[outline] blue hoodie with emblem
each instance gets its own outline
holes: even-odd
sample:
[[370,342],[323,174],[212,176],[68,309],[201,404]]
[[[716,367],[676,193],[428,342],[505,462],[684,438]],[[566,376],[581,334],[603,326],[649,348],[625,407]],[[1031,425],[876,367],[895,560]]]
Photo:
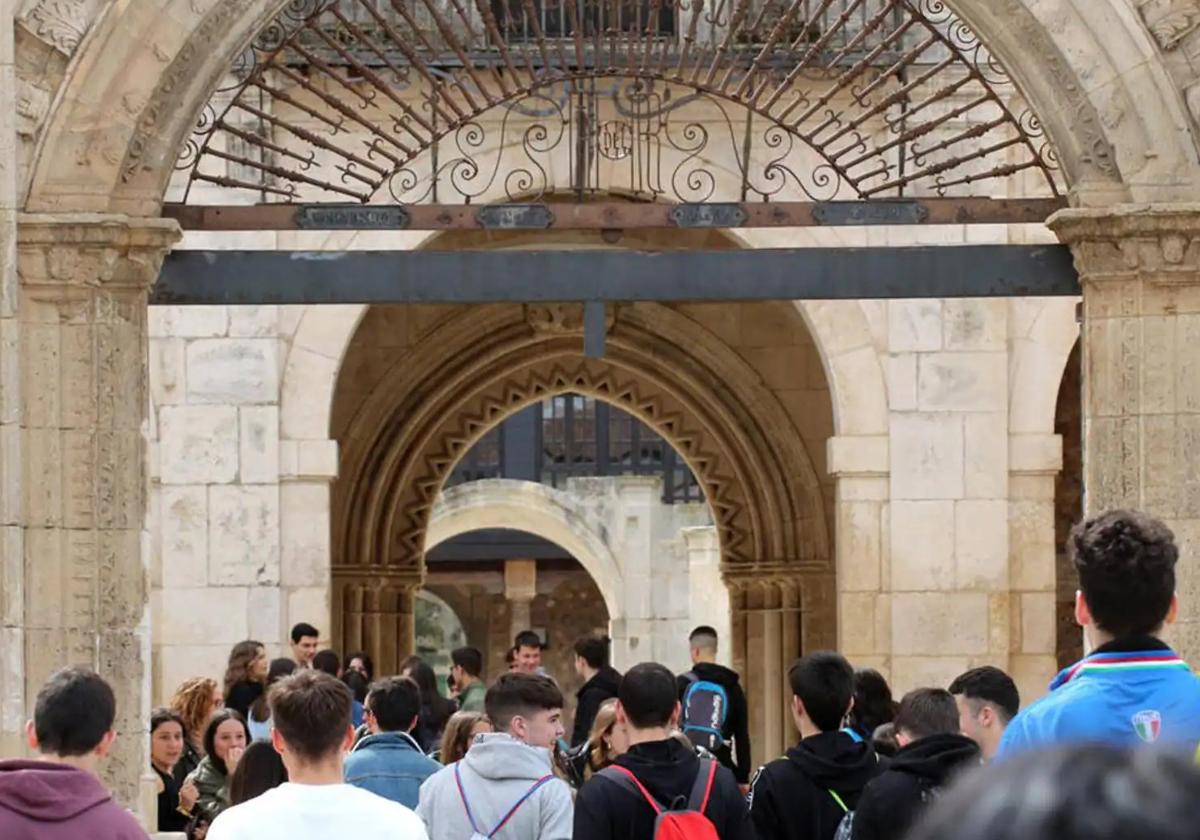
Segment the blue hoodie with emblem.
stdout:
[[1092,743],[1124,748],[1145,744],[1158,744],[1192,752],[1200,742],[1200,680],[1169,646],[1152,636],[1111,642],[1058,674],[1050,685],[1050,693],[1018,714],[1007,727],[1000,744],[998,758],[1047,746],[1072,743]]

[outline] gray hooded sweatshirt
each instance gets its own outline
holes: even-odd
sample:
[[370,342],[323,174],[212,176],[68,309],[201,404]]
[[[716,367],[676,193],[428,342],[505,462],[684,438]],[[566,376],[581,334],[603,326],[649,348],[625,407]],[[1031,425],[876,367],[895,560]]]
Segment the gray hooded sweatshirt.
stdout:
[[[549,750],[528,746],[506,734],[494,733],[480,736],[458,766],[461,783],[475,823],[473,828],[456,779],[455,765],[446,766],[422,784],[417,812],[425,823],[430,840],[470,840],[476,834],[488,838],[513,807],[544,777],[552,775]],[[571,840],[573,829],[573,800],[568,784],[556,777],[538,787],[494,836],[498,840]]]

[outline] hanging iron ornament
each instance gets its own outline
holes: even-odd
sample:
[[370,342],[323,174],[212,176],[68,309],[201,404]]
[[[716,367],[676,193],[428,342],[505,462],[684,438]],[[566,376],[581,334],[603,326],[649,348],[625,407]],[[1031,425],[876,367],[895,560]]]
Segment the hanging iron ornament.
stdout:
[[1059,196],[1056,161],[1042,129],[994,58],[941,0],[293,0],[255,40],[232,69],[229,85],[215,94],[178,162],[187,174],[182,201],[207,204],[227,190],[246,191],[265,202],[535,202],[555,195],[583,200],[606,193],[682,202],[860,199],[988,194],[988,185],[1031,171],[1040,177],[1033,191]]

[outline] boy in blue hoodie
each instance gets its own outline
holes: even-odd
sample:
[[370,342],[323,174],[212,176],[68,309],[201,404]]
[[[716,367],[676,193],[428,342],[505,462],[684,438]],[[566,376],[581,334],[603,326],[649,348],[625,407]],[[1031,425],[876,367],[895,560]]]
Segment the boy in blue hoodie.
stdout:
[[1178,552],[1173,533],[1161,522],[1141,512],[1116,510],[1075,526],[1067,547],[1079,574],[1080,590],[1076,595],[1075,618],[1084,629],[1085,645],[1092,653],[1054,678],[1049,694],[1017,715],[1005,731],[998,753],[1000,757],[1039,747],[1063,743],[1099,743],[1122,747],[1156,743],[1191,752],[1200,744],[1200,681],[1182,659],[1158,637],[1165,625],[1173,622],[1178,608],[1175,572]]

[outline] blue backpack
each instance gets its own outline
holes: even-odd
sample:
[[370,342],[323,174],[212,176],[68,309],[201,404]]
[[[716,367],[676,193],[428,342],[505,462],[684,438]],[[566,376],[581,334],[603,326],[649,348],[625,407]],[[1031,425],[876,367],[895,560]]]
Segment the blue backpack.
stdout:
[[682,704],[682,730],[693,744],[714,753],[726,744],[723,734],[723,729],[727,719],[729,702],[725,687],[717,683],[700,679],[693,671],[684,676],[691,682],[684,694]]

